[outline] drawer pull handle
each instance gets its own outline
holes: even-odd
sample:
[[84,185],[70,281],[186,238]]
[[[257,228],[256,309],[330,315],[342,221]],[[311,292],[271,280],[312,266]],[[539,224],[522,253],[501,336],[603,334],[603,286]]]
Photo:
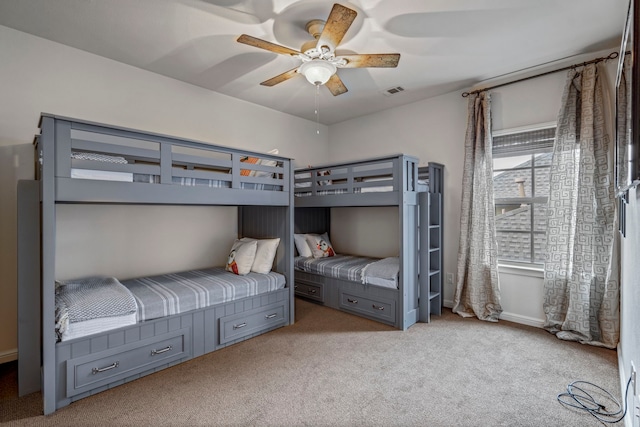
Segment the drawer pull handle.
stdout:
[[151,352],[151,356],[152,356],[164,353],[172,350],[172,345],[169,345],[169,346],[163,349],[159,350],[153,349]]
[[242,328],[246,326],[247,325],[246,322],[243,323],[235,325],[233,325],[233,328],[234,330]]
[[298,285],[294,285],[294,289],[298,289]]
[[119,361],[117,361],[112,364],[103,368],[93,368],[92,370],[92,374],[95,375],[95,374],[104,372],[118,367],[119,365]]
[[357,299],[353,299],[347,298],[347,301],[350,303],[357,304],[358,302],[358,300]]
[[318,291],[315,289],[309,289],[308,293],[309,292],[310,294],[314,294]]
[[269,314],[264,317],[267,319],[271,319],[276,317],[277,315],[277,313],[271,313],[273,314]]
[[384,306],[377,306],[376,304],[372,304],[373,309],[381,310],[382,311],[384,310]]

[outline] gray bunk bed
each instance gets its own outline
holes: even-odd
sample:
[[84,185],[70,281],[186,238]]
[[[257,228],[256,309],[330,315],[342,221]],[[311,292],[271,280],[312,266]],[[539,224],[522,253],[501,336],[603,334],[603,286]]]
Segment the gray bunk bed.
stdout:
[[[77,400],[204,354],[294,322],[293,259],[293,193],[291,189],[292,166],[290,159],[156,134],[44,114],[40,122],[40,133],[35,140],[36,180],[20,182],[18,186],[19,238],[18,256],[19,312],[19,395],[42,390],[44,414],[48,414]],[[65,203],[101,204],[213,205],[238,206],[238,238],[280,239],[270,275],[278,277],[279,285],[244,294],[237,292],[236,298],[161,317],[155,315],[126,326],[60,341],[55,331],[56,307],[56,206]],[[223,270],[222,274],[245,278],[258,273],[236,276]],[[184,279],[192,282],[193,275]]]
[[[440,315],[442,303],[442,249],[442,215],[443,165],[434,163],[419,169],[417,158],[402,154],[353,162],[326,165],[296,170],[294,176],[295,208],[295,234],[331,232],[331,209],[338,207],[363,207],[392,206],[398,209],[400,245],[396,282],[391,284],[365,281],[365,270],[376,261],[363,257],[360,262],[356,257],[333,261],[328,258],[317,260],[295,256],[295,295],[337,309],[343,310],[405,330],[418,321],[429,322],[431,314]],[[342,265],[353,268],[343,275]]]

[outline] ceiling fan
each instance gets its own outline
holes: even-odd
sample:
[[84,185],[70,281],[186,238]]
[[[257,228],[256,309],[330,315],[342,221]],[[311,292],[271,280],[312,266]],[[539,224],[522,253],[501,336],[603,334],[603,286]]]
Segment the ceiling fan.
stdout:
[[302,60],[302,64],[297,67],[265,81],[259,84],[266,86],[273,86],[300,74],[304,75],[309,82],[317,86],[325,85],[335,97],[348,91],[346,87],[336,72],[338,68],[393,67],[397,67],[400,57],[399,53],[383,54],[366,54],[336,55],[335,49],[340,43],[357,15],[357,11],[335,3],[326,21],[315,19],[308,22],[305,28],[315,39],[303,44],[300,51],[292,49],[244,34],[237,39],[238,42],[270,51],[275,53],[293,56]]

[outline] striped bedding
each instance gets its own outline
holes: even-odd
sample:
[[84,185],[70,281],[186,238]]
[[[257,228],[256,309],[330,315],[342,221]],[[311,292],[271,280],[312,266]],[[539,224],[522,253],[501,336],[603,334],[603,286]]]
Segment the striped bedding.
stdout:
[[[177,177],[173,176],[172,179],[172,184],[184,186],[197,186],[213,188],[231,188],[231,182],[224,180],[207,179],[199,178]],[[278,185],[259,183],[240,182],[240,188],[244,189],[255,190],[278,191],[282,191],[282,186]],[[134,174],[133,178],[133,182],[154,183],[159,183],[159,176],[155,175],[138,174]]]
[[399,257],[393,257],[380,259],[360,256],[344,255],[337,254],[332,257],[319,258],[305,257],[299,256],[294,259],[294,267],[296,270],[333,278],[361,283],[367,285],[373,285],[393,289],[398,289]]
[[285,278],[282,274],[271,272],[267,274],[250,273],[245,276],[238,276],[226,271],[222,268],[212,268],[127,280],[120,282],[115,278],[99,276],[56,282],[56,333],[58,341],[64,341],[131,325],[141,321],[167,316],[265,293],[284,288]]
[[[156,184],[160,182],[158,175],[138,174],[134,174],[126,172],[121,172],[85,169],[71,169],[71,178],[111,181],[134,182]],[[215,188],[231,188],[231,181],[196,178],[180,177],[172,177],[172,184],[176,185],[194,187],[193,186]],[[242,182],[239,187],[242,189],[268,191],[282,191],[282,186],[271,184]]]
[[167,316],[261,294],[284,288],[285,284],[285,278],[281,273],[271,272],[267,274],[250,273],[245,276],[238,276],[219,267],[133,279],[121,281],[123,285],[131,291],[138,305],[138,322]]
[[302,271],[340,279],[362,283],[362,270],[368,265],[378,260],[374,258],[346,255],[336,255],[332,257],[318,258],[305,257],[299,256],[294,259],[294,267],[298,270]]
[[[156,175],[100,170],[71,168],[71,178],[112,181],[133,182],[156,184],[160,184],[160,177]],[[194,186],[214,188],[231,188],[231,182],[226,180],[206,179],[200,178],[178,177],[174,176],[171,183],[175,185],[188,186],[192,187]],[[121,164],[129,164],[125,157],[108,155],[98,153],[82,152],[72,152],[71,155],[72,160],[84,160],[108,163]],[[279,185],[259,183],[241,182],[240,189],[267,191],[282,191],[283,187]]]

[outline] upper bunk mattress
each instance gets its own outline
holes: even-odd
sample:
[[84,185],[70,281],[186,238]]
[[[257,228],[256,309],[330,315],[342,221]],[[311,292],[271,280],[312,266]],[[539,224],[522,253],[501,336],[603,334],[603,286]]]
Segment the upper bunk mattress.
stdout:
[[294,266],[297,270],[329,277],[366,284],[370,284],[395,289],[398,287],[398,279],[399,263],[397,257],[380,259],[360,256],[344,255],[340,255],[336,254],[336,256],[320,258],[305,257],[299,256],[294,259]]
[[[85,161],[85,168],[70,168],[70,178],[109,181],[132,182],[154,184],[160,184],[160,176],[151,174],[125,172],[88,168],[88,162],[96,162],[100,164],[128,165],[129,161],[125,157],[89,152],[71,152],[71,157],[72,161]],[[194,186],[214,188],[232,188],[231,181],[227,179],[196,178],[179,176],[180,170],[177,171],[178,176],[171,176],[171,184],[176,185],[193,187]],[[283,185],[248,182],[240,182],[240,189],[267,191],[283,191]],[[254,173],[254,175],[260,177],[272,177],[273,174],[265,172]],[[247,176],[252,176],[250,170],[243,170]]]
[[188,311],[274,291],[285,287],[285,278],[281,273],[271,272],[267,274],[250,273],[244,276],[239,276],[229,272],[220,267],[212,268],[146,277],[122,281],[123,285],[131,291],[138,305],[138,321],[144,321],[181,313]]

